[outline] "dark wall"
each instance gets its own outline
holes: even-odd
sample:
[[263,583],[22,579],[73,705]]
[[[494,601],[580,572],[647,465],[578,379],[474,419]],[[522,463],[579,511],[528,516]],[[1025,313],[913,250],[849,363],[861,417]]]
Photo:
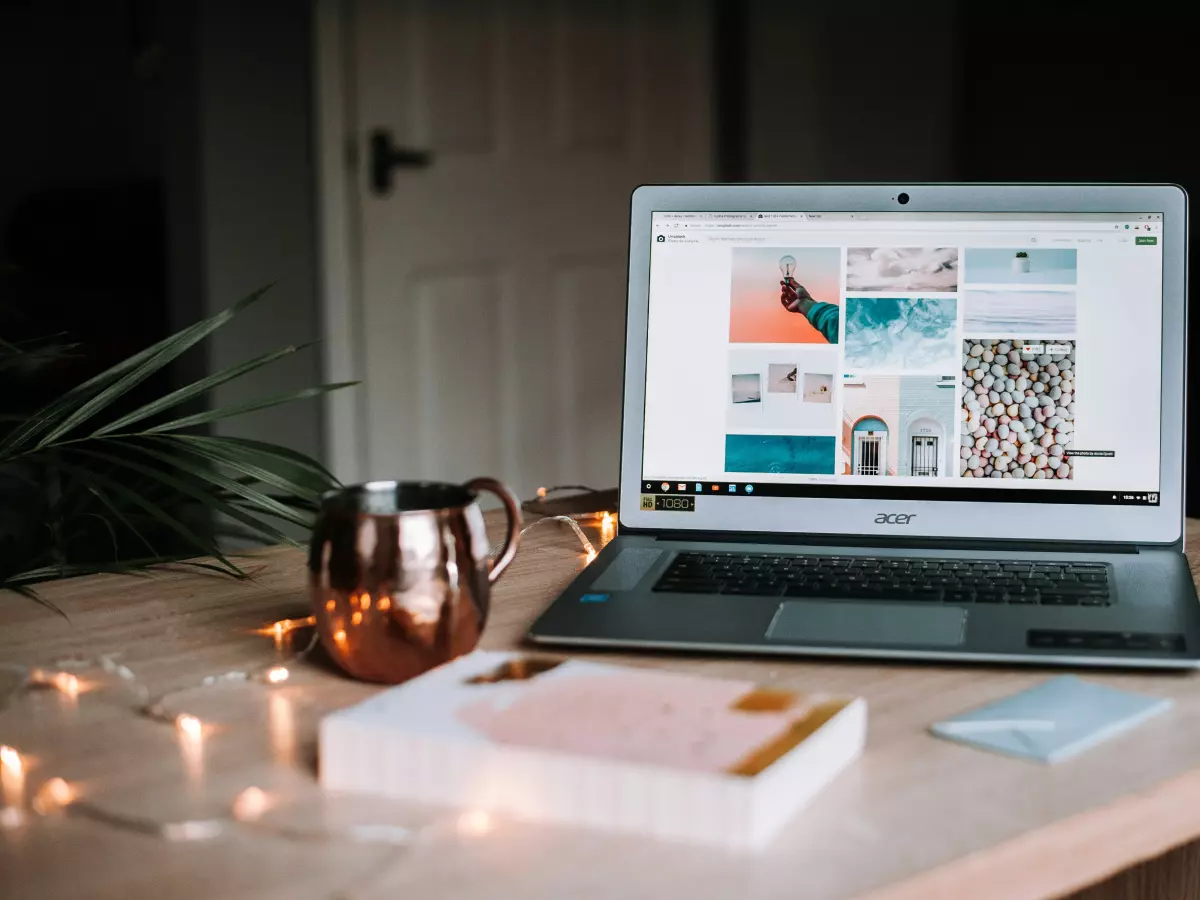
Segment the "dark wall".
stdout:
[[[959,177],[969,180],[1036,181],[1167,182],[1181,184],[1193,197],[1200,188],[1200,155],[1196,150],[1196,109],[1200,97],[1194,29],[1125,4],[1110,10],[1094,4],[1068,3],[1045,4],[1020,3],[1002,8],[973,3],[964,8],[962,39],[962,108],[957,151]],[[1200,438],[1196,391],[1189,398],[1188,468],[1194,473]],[[1190,515],[1200,515],[1200,476],[1190,478],[1187,507]],[[1198,348],[1194,327],[1189,330],[1189,356],[1195,360]]]
[[[961,110],[959,105],[960,33],[956,0],[927,0],[917,8],[876,0],[836,4],[753,0],[735,5],[746,18],[743,47],[746,85],[744,119],[746,172],[741,177],[753,181],[921,181],[953,179],[957,168],[956,149]],[[725,53],[718,34],[718,54]]]
[[62,341],[80,343],[79,353],[51,368],[10,404],[35,404],[164,336],[168,327],[164,299],[166,267],[161,161],[163,98],[152,6],[129,0],[45,3],[0,2],[0,332],[8,341],[60,336]]

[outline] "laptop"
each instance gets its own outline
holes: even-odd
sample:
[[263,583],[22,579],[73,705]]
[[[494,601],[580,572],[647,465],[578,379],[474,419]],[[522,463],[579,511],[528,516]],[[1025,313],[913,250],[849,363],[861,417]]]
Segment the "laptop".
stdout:
[[632,196],[618,534],[533,624],[529,637],[546,645],[647,648],[802,656],[1194,669],[1200,656],[1200,607],[1183,553],[1187,197],[1172,185],[848,185],[643,185]]

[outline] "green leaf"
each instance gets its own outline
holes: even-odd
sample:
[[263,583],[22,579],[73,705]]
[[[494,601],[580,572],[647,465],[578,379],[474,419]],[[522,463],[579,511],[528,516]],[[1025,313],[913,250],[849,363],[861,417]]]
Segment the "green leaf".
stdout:
[[[177,493],[190,497],[216,513],[227,515],[258,531],[262,535],[278,541],[298,546],[296,542],[278,529],[217,496],[214,491],[206,490],[206,485],[196,483],[211,482],[210,473],[187,466],[177,467],[181,477],[126,459],[97,451],[75,448],[75,453],[104,460],[140,473],[170,487]],[[201,541],[198,545],[204,553],[215,556],[228,563],[211,542]],[[188,478],[193,479],[193,483],[189,483]]]
[[317,396],[336,390],[357,385],[359,382],[345,382],[324,385],[282,394],[235,406],[216,409],[170,421],[145,430],[139,433],[144,435],[176,431],[182,429],[210,423],[217,420]]
[[95,485],[87,484],[85,489],[97,498],[104,506],[110,510],[117,519],[145,545],[152,557],[158,556],[157,552],[150,542],[119,508]]
[[[197,549],[196,553],[215,557],[233,573],[242,574],[240,569],[225,557],[214,543],[196,534],[189,528],[160,507],[137,493],[128,489],[118,481],[82,467],[63,462],[62,467],[84,481],[93,480],[111,493],[125,501],[141,508],[164,525],[177,533]],[[187,487],[178,481],[178,487],[183,492],[211,505],[212,499]],[[129,464],[123,460],[92,452],[80,450],[76,452],[98,457],[119,464]],[[145,474],[153,476],[166,477],[145,467],[129,465]]]
[[[70,621],[65,612],[51,602],[47,600],[31,588],[20,582],[11,578],[0,582],[0,589],[7,589],[39,604],[60,616],[65,620]],[[14,578],[21,578],[20,574]]]
[[299,345],[292,345],[215,373],[148,403],[124,416],[94,431],[91,437],[99,437],[121,429],[202,395],[212,389],[293,354],[316,343],[315,341]]
[[340,485],[340,481],[318,461],[302,453],[283,446],[247,438],[227,436],[212,436],[178,433],[173,433],[165,436],[174,440],[203,445],[218,443],[226,447],[234,446],[242,448],[248,452],[256,452],[269,457],[276,457],[282,462],[289,463],[299,469],[312,473],[329,484],[331,488]]
[[14,430],[0,446],[0,455],[19,447],[47,429],[52,429],[38,444],[40,448],[62,436],[203,339],[260,298],[270,289],[270,284],[240,300],[226,309],[143,350],[81,384],[33,414],[25,425]]
[[112,543],[113,555],[114,561],[119,561],[120,555],[119,548],[119,544],[116,533],[112,525],[108,520],[96,513],[85,513],[84,516],[88,518],[94,518],[100,521],[105,527],[109,534]]
[[[272,515],[305,527],[311,523],[291,508],[273,499],[251,486],[243,484],[207,466],[197,466],[194,461],[158,451],[141,445],[129,444],[139,451],[160,461],[173,469],[189,472],[192,476],[230,493],[241,497],[250,502],[260,513]],[[221,464],[234,468],[236,464],[226,460],[220,460]],[[122,460],[121,464],[132,465],[128,460]],[[145,473],[149,474],[153,470],[145,469]]]
[[[246,487],[258,482],[275,487],[299,498],[314,503],[318,502],[323,491],[297,481],[277,472],[259,465],[250,460],[261,457],[248,454],[240,448],[223,446],[219,437],[206,444],[194,444],[181,446],[169,436],[147,438],[169,446],[178,446],[183,452],[226,467],[244,476],[233,480]],[[245,479],[250,479],[249,485]]]

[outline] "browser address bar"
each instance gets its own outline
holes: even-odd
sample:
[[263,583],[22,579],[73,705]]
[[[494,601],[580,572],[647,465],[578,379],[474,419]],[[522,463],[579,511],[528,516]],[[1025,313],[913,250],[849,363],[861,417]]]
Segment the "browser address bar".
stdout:
[[1114,231],[1119,229],[1113,223],[1101,224],[1087,224],[1063,222],[997,222],[993,223],[952,221],[938,222],[921,222],[907,221],[902,224],[890,224],[879,221],[843,221],[832,221],[777,223],[689,223],[688,231],[722,231],[735,230],[748,232],[759,231],[878,231],[895,232],[928,231],[950,232],[957,231],[983,231],[987,232],[1006,231],[1040,232],[1051,231]]

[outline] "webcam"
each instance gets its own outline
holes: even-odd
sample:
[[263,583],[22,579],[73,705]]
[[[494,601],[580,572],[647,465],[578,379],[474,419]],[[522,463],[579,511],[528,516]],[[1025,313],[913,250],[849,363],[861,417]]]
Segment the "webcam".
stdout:
[[909,194],[901,192],[896,198],[897,202],[901,204],[907,204],[909,201]]

